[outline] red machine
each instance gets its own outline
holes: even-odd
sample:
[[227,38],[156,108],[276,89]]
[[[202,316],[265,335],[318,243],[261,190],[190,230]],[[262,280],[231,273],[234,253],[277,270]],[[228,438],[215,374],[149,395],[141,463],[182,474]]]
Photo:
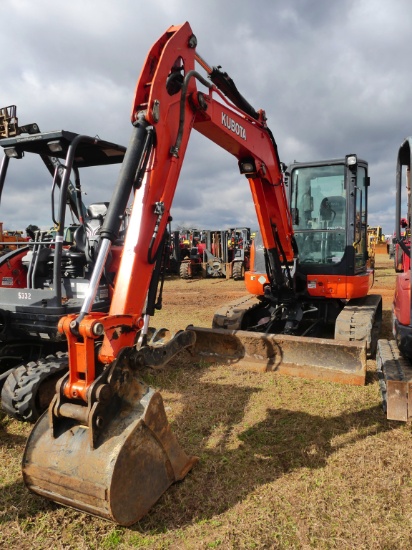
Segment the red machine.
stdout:
[[202,243],[202,236],[203,232],[197,229],[189,229],[180,232],[180,253],[179,257],[180,259],[179,272],[181,279],[189,279],[197,275],[202,273],[202,269],[203,253],[206,247],[204,240]]
[[235,280],[243,280],[245,276],[245,272],[250,269],[250,259],[251,237],[250,228],[234,228],[226,231],[228,243],[226,273]]
[[[388,419],[404,421],[410,420],[412,414],[412,318],[410,251],[410,237],[409,230],[411,222],[411,184],[410,173],[412,162],[412,136],[403,141],[398,151],[396,175],[396,219],[395,234],[401,236],[394,239],[395,249],[395,267],[398,273],[396,283],[392,309],[393,333],[395,340],[378,340],[377,366],[380,379],[382,396]],[[402,189],[406,179],[407,213],[407,219],[401,218],[402,200]]]
[[[349,342],[351,335],[340,334],[340,341],[309,337],[299,327],[318,311],[317,325],[326,320],[334,325],[338,314],[344,311],[348,297],[345,291],[357,285],[367,294],[371,275],[363,266],[366,255],[366,226],[363,218],[351,226],[351,246],[343,250],[350,272],[336,274],[332,268],[323,275],[324,264],[320,260],[309,277],[309,265],[298,271],[298,250],[292,225],[298,221],[298,212],[289,209],[276,143],[267,125],[264,110],[256,111],[240,94],[228,75],[208,65],[196,51],[197,41],[189,25],[172,26],[151,48],[137,84],[132,110],[133,132],[100,235],[99,250],[86,298],[79,313],[61,318],[59,329],[67,338],[69,349],[69,374],[58,382],[56,395],[47,413],[41,417],[29,437],[23,459],[23,480],[31,490],[50,499],[126,525],[132,524],[142,517],[172,483],[183,478],[198,460],[180,448],[168,424],[160,394],[140,381],[138,371],[141,366],[160,367],[183,347],[192,347],[197,355],[212,359],[212,355],[238,364],[272,370],[291,369],[295,364],[298,376],[313,373],[317,377],[363,383],[368,332],[360,331],[360,342]],[[149,320],[161,303],[157,290],[163,269],[165,234],[173,198],[191,132],[193,128],[233,155],[237,160],[240,172],[248,178],[265,252],[268,279],[263,296],[251,298],[250,308],[231,308],[223,329],[214,330],[189,327],[163,346],[148,346]],[[120,213],[124,212],[131,193],[135,195],[109,314],[91,311],[96,291],[112,245],[119,233]],[[356,158],[352,156],[344,167],[352,174],[353,195],[349,209],[354,220],[358,211],[365,212],[368,179],[365,170],[360,178]],[[362,311],[363,322],[373,326],[379,305],[360,302],[350,310],[353,318]],[[329,287],[338,288],[341,295],[328,297]],[[207,72],[207,79],[195,69],[195,61]],[[330,234],[325,221],[325,248]]]

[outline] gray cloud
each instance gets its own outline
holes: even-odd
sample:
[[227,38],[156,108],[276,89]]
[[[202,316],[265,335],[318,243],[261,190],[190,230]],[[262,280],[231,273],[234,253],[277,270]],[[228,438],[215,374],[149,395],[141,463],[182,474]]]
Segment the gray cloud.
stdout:
[[[405,137],[412,133],[409,110],[409,25],[412,15],[412,5],[406,0],[343,0],[339,2],[299,0],[211,1],[202,4],[186,0],[152,0],[144,3],[131,0],[72,0],[58,5],[50,0],[3,0],[2,7],[8,18],[0,36],[2,64],[1,106],[17,104],[20,123],[37,122],[42,130],[65,129],[127,144],[130,136],[130,110],[135,85],[150,46],[171,25],[189,21],[198,39],[198,51],[211,65],[221,65],[233,78],[242,94],[257,108],[265,109],[283,161],[326,159],[354,152],[369,162],[371,179],[369,223],[382,226],[387,234],[393,230],[395,169],[397,149]],[[203,138],[193,136],[188,149],[172,211],[176,224],[190,223],[199,227],[222,227],[254,223],[255,217],[247,182],[238,172],[236,160]],[[6,183],[0,217],[9,228],[24,228],[29,222],[50,226],[48,183],[44,182],[42,167]],[[118,167],[97,176],[98,182],[84,201],[109,200],[117,177]]]

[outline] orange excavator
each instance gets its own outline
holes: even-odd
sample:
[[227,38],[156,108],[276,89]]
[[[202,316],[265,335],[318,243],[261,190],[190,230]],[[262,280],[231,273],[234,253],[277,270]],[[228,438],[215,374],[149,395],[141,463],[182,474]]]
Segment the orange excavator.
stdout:
[[[58,330],[68,338],[69,373],[58,382],[54,399],[29,436],[23,458],[23,475],[26,486],[40,496],[128,526],[143,516],[173,482],[183,479],[198,459],[183,452],[170,428],[160,394],[140,380],[139,371],[142,367],[159,368],[183,348],[190,348],[195,356],[217,356],[229,362],[253,366],[254,361],[273,371],[297,348],[301,352],[298,373],[316,371],[316,377],[332,379],[327,373],[337,369],[336,379],[362,384],[368,340],[379,316],[379,302],[364,303],[373,275],[366,268],[366,203],[368,180],[365,164],[358,166],[356,155],[347,157],[339,180],[347,191],[348,206],[338,228],[330,215],[319,229],[321,251],[327,250],[328,242],[345,233],[342,255],[327,266],[319,260],[311,273],[309,260],[299,269],[299,254],[293,226],[304,220],[302,239],[310,236],[304,211],[299,219],[298,205],[289,208],[285,183],[274,137],[268,127],[264,110],[256,111],[239,93],[232,79],[219,69],[210,67],[196,50],[197,42],[189,23],[170,27],[150,49],[137,84],[131,113],[132,134],[100,235],[100,247],[81,312],[61,318]],[[149,319],[161,305],[162,274],[164,270],[166,233],[172,202],[192,128],[236,157],[240,173],[247,177],[255,205],[265,257],[266,277],[259,291],[264,293],[245,309],[244,304],[228,307],[229,321],[216,330],[188,327],[163,344],[153,336]],[[91,311],[97,289],[131,193],[134,200],[109,312]],[[302,321],[318,312],[317,324],[333,325],[349,303],[353,320],[363,310],[370,329],[353,335],[340,330],[340,340],[309,336],[308,328],[300,332]],[[204,77],[196,67],[196,63],[207,73]],[[308,199],[309,210],[317,202]]]

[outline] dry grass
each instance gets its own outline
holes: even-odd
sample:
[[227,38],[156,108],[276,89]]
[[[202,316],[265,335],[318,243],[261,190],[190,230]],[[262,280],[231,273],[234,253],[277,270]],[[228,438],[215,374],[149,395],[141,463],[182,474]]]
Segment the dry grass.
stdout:
[[[369,363],[368,384],[364,387],[352,387],[264,374],[245,373],[225,367],[194,364],[189,355],[182,353],[164,371],[148,376],[151,384],[161,389],[173,429],[184,448],[200,457],[200,462],[184,481],[173,486],[141,522],[131,528],[120,528],[99,519],[55,505],[28,493],[22,484],[20,466],[22,452],[30,427],[1,417],[0,479],[2,484],[0,514],[0,547],[5,548],[146,548],[201,549],[205,548],[404,549],[412,547],[412,438],[409,425],[386,421],[382,411],[374,362]],[[181,328],[190,323],[208,326],[214,309],[223,302],[243,292],[243,284],[232,281],[194,281],[167,280],[165,290],[164,309],[156,319],[156,325]],[[394,271],[385,256],[378,257],[375,291],[383,294],[385,310],[383,336],[390,336],[390,305],[394,282]]]

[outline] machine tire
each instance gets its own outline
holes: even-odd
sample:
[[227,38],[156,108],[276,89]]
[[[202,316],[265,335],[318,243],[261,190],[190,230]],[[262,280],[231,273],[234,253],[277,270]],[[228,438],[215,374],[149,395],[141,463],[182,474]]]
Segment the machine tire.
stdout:
[[232,272],[234,281],[235,280],[243,280],[245,271],[243,261],[237,261],[233,263]]
[[192,278],[192,276],[189,262],[181,262],[179,270],[180,278],[184,279],[188,279]]
[[222,262],[218,261],[209,261],[206,268],[207,276],[208,277],[216,278],[225,276],[224,275],[224,273],[222,269]]
[[3,410],[10,416],[20,421],[24,421],[34,423],[48,407],[54,395],[56,382],[68,370],[68,354],[63,352],[59,352],[55,355],[50,355],[38,361],[34,361],[16,368],[7,378],[4,384],[1,394],[1,402]]

